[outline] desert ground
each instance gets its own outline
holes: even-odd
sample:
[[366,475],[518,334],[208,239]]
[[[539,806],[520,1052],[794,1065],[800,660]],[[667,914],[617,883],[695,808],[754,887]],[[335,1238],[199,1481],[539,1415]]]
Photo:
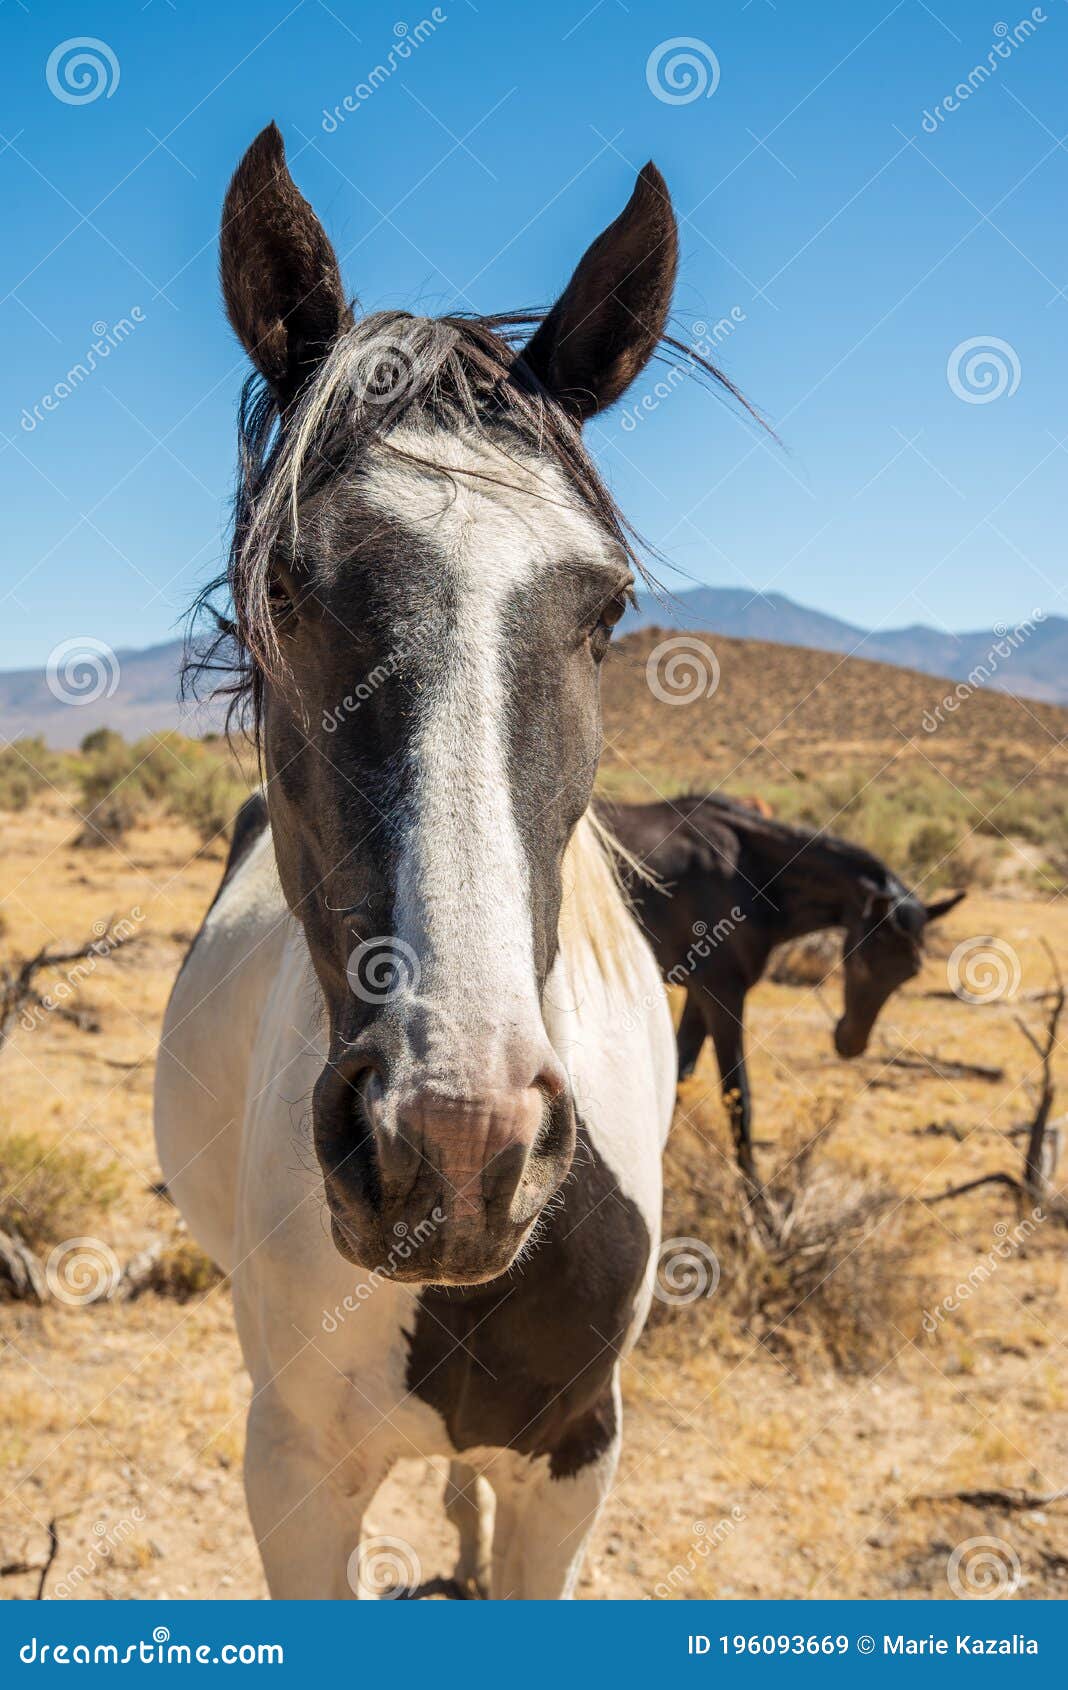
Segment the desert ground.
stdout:
[[[656,635],[631,640],[607,680],[606,790],[639,799],[709,785],[769,793],[785,812],[832,802],[848,769],[856,786],[887,792],[891,758],[896,805],[845,802],[837,830],[878,835],[930,889],[968,881],[968,894],[929,949],[923,973],[888,1004],[866,1057],[845,1065],[832,1054],[829,1022],[841,982],[806,978],[806,959],[758,987],[749,1004],[749,1043],[761,1166],[795,1224],[779,1253],[762,1252],[742,1221],[711,1049],[681,1093],[666,1165],[665,1237],[683,1239],[717,1271],[692,1297],[661,1300],[625,1373],[625,1447],[617,1485],[593,1539],[580,1594],[586,1598],[1062,1596],[1068,1593],[1068,1377],[1065,1361],[1065,1228],[1043,1209],[996,1184],[937,1205],[926,1200],[986,1173],[1019,1173],[1041,1067],[1018,1022],[1042,1034],[1054,957],[1068,961],[1062,832],[1052,825],[1068,712],[976,697],[946,731],[915,742],[919,707],[941,684],[854,662],[832,689],[826,677],[842,660],[808,652],[769,659],[723,641],[724,695],[697,708],[651,710],[640,675]],[[45,1597],[257,1597],[266,1595],[240,1482],[246,1385],[226,1285],[190,1247],[176,1212],[159,1192],[151,1129],[153,1049],[171,981],[221,876],[224,842],[148,797],[103,841],[85,844],[86,790],[55,775],[3,814],[3,957],[15,960],[127,920],[134,937],[77,980],[79,1021],[48,1011],[13,1029],[0,1056],[0,1227],[24,1237],[43,1258],[70,1239],[100,1240],[122,1265],[152,1244],[163,1248],[148,1289],[127,1302],[0,1301],[0,1596],[20,1598]],[[404,1540],[424,1581],[451,1573],[454,1544],[440,1511],[441,1470],[412,1462],[375,1499],[371,1529]],[[993,939],[1014,959],[1004,991],[979,1004],[951,991],[947,958],[963,942]],[[973,824],[990,784],[1019,797],[1020,830],[1005,807],[985,832]],[[1068,1063],[1058,1047],[1052,1074],[1068,1104]],[[778,724],[808,687],[809,704]]]

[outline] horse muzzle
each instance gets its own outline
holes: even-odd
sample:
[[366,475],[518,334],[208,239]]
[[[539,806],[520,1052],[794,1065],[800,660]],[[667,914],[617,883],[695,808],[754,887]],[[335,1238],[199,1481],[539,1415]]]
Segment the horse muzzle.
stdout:
[[335,1245],[354,1264],[400,1282],[462,1285],[486,1282],[507,1271],[529,1239],[537,1219],[570,1170],[575,1141],[575,1113],[568,1086],[558,1065],[548,1064],[533,1085],[455,1096],[409,1083],[391,1087],[377,1069],[368,1068],[337,1085],[330,1069],[315,1090],[316,1148],[323,1171]]

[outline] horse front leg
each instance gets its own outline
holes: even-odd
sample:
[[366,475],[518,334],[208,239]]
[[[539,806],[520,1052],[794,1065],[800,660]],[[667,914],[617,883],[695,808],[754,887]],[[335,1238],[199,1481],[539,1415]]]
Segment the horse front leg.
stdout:
[[698,989],[689,988],[677,1032],[678,1078],[680,1082],[690,1078],[695,1070],[708,1033],[704,1011]]
[[248,1418],[244,1473],[248,1509],[272,1599],[296,1600],[351,1599],[381,1594],[378,1564],[361,1540],[362,1517],[386,1472],[361,1456],[359,1448],[339,1464],[318,1452],[314,1431],[289,1411],[269,1386],[253,1399]]
[[492,1593],[495,1600],[552,1600],[573,1598],[589,1537],[613,1485],[622,1442],[617,1430],[609,1446],[578,1470],[553,1473],[551,1457],[526,1458],[508,1455],[489,1470],[497,1500],[493,1547]]
[[738,1165],[747,1182],[755,1186],[757,1179],[752,1142],[752,1106],[744,1049],[744,989],[718,984],[714,994],[706,989],[703,995],[705,1022],[713,1041],[721,1078],[721,1087]]
[[464,1595],[486,1598],[490,1595],[492,1583],[492,1554],[494,1511],[494,1499],[491,1486],[476,1470],[461,1461],[450,1461],[445,1493],[446,1516],[458,1531],[459,1552],[454,1581]]

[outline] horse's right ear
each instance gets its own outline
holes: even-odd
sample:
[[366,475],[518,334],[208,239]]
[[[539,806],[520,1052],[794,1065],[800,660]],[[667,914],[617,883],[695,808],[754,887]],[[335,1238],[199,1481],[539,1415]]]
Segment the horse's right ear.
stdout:
[[298,191],[287,168],[282,135],[272,122],[253,142],[235,171],[224,204],[220,237],[220,267],[222,288],[229,320],[253,362],[270,383],[283,409],[289,405],[339,336],[353,323],[352,313],[343,289],[336,254],[312,207]]

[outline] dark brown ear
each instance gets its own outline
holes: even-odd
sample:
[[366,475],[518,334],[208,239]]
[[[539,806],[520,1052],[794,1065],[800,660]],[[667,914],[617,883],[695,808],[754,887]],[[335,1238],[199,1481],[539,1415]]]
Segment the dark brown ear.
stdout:
[[523,359],[543,385],[582,422],[618,399],[650,359],[666,326],[677,268],[678,239],[676,223],[666,185],[651,161],[640,171],[632,197],[620,216],[601,234],[584,255],[568,285],[526,347]]
[[311,206],[298,191],[286,167],[284,142],[273,122],[256,137],[235,171],[224,203],[220,239],[221,282],[229,320],[253,362],[272,385],[283,407],[287,406],[339,336],[353,322],[333,248]]
[[950,894],[925,906],[927,920],[932,921],[944,916],[957,906],[966,897],[966,892],[962,890]]

